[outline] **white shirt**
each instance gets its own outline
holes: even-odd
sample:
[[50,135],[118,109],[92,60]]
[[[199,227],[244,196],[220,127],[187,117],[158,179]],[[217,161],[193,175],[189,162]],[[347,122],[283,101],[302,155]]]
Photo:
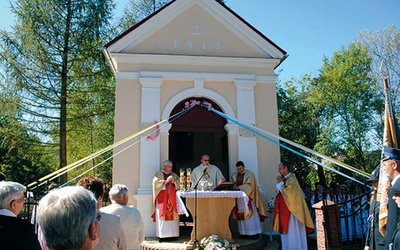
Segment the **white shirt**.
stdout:
[[399,177],[400,179],[400,174],[396,176],[395,176],[393,180],[391,182],[392,187],[393,186],[395,182],[396,182]]
[[145,236],[143,220],[139,211],[135,208],[124,205],[114,203],[100,209],[101,212],[117,215],[120,217],[123,231],[125,235],[127,247],[128,250],[140,250],[140,245],[143,241]]
[[0,215],[2,215],[12,217],[17,217],[14,213],[7,209],[0,209]]
[[126,250],[126,242],[125,237],[120,219],[120,217],[112,214],[101,212],[101,218],[99,222],[100,226],[100,236],[98,244],[94,248],[94,250]]

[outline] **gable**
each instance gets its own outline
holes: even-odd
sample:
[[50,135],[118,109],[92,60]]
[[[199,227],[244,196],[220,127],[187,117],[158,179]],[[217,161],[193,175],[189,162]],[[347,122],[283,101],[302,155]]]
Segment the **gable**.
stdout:
[[122,52],[133,53],[148,53],[167,54],[190,55],[219,56],[248,57],[264,57],[271,58],[271,55],[258,51],[241,39],[198,5],[194,5],[184,13],[163,27],[163,29],[154,34],[138,45],[128,47]]
[[141,54],[184,55],[199,56],[233,57],[244,58],[284,58],[286,53],[239,17],[232,11],[215,1],[205,0],[178,0],[173,2],[164,9],[138,25],[106,45],[109,52],[114,53]]

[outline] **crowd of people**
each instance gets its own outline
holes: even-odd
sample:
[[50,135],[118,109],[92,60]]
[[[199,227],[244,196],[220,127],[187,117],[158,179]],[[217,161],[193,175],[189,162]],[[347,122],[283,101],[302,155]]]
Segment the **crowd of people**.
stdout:
[[39,202],[35,209],[35,220],[39,226],[36,234],[33,223],[17,217],[24,205],[26,188],[19,183],[5,180],[0,182],[0,241],[2,241],[2,249],[31,250],[76,249],[89,250],[93,249],[116,250],[138,250],[145,236],[144,225],[140,212],[135,208],[128,206],[128,188],[121,184],[116,184],[109,190],[110,205],[103,207],[104,183],[100,178],[89,176],[79,180],[76,186],[57,187],[50,190]]
[[[33,224],[17,217],[24,206],[26,188],[19,183],[5,180],[6,176],[0,173],[0,239],[5,249],[104,249],[110,250],[138,249],[145,236],[143,219],[137,209],[128,205],[129,195],[127,185],[115,184],[108,193],[111,204],[103,208],[104,182],[99,178],[91,176],[81,178],[75,186],[53,188],[41,199],[35,209],[38,228],[36,233]],[[328,188],[321,182],[315,184],[314,190],[308,185],[300,186],[295,174],[290,171],[290,166],[281,162],[277,168],[279,174],[276,178],[276,193],[273,217],[273,229],[281,235],[281,250],[308,249],[307,234],[315,231],[315,217],[313,205],[324,200],[329,200],[341,204],[340,213],[358,212],[359,216],[344,217],[340,219],[353,221],[341,221],[342,229],[342,237],[352,238],[366,235],[365,242],[365,250],[376,249],[397,249],[400,245],[400,224],[398,218],[400,214],[400,150],[384,146],[382,164],[391,183],[388,196],[387,223],[383,230],[379,226],[380,205],[377,195],[380,167],[375,168],[368,180],[373,188],[370,202],[364,194],[368,192],[367,187],[349,182],[338,185],[332,185]],[[173,164],[169,159],[162,163],[161,170],[156,172],[153,179],[153,206],[152,217],[156,225],[156,234],[160,242],[179,238],[179,216],[185,209],[178,196],[180,181],[178,176],[172,172]],[[257,185],[256,176],[247,169],[243,161],[237,161],[236,171],[229,180],[233,183],[233,189],[243,191],[248,197],[247,209],[241,208],[237,203],[232,212],[232,218],[237,221],[239,235],[255,240],[262,232],[262,222],[268,217],[263,199]],[[203,180],[210,182],[214,188],[226,180],[219,168],[211,164],[209,155],[203,154],[200,160],[201,164],[192,171],[192,189],[197,188],[196,184]],[[361,226],[358,226],[357,217]]]
[[[6,175],[0,174],[0,239],[6,249],[85,249],[119,250],[132,249],[138,250],[145,237],[143,219],[137,209],[127,205],[129,200],[128,187],[122,184],[115,184],[108,193],[111,204],[103,208],[104,188],[104,182],[99,178],[91,176],[81,178],[75,186],[60,187],[56,186],[49,188],[47,193],[40,200],[34,209],[34,218],[31,222],[17,217],[24,205],[26,189],[19,183],[6,181]],[[160,242],[172,240],[179,237],[179,215],[186,211],[185,206],[177,196],[180,184],[179,177],[172,172],[173,164],[170,160],[163,161],[161,170],[156,172],[153,179],[153,206],[152,217],[156,225],[156,234]],[[248,210],[236,207],[232,216],[238,221],[240,235],[244,237],[257,238],[262,232],[261,222],[267,218],[266,208],[257,184],[255,175],[245,167],[243,161],[238,161],[236,165],[237,171],[231,177],[235,190],[242,190],[249,198]],[[211,164],[209,155],[203,154],[200,160],[201,164],[192,171],[192,189],[196,187],[193,185],[203,179],[212,184],[214,188],[226,180],[219,168]],[[38,224],[35,231],[34,224]]]

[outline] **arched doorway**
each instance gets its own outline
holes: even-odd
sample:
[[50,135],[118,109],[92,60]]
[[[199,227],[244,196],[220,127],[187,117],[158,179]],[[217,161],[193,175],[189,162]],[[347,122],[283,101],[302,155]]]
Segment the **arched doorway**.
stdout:
[[[172,122],[172,126],[169,132],[169,158],[174,164],[173,172],[178,173],[180,168],[189,168],[193,169],[200,164],[200,159],[203,153],[209,154],[211,160],[211,164],[216,165],[221,171],[227,180],[229,180],[228,149],[227,132],[224,127],[227,123],[226,119],[210,111],[203,107],[195,106],[186,114]],[[222,109],[214,102],[206,98],[196,98],[192,97],[184,100],[177,104],[172,111],[170,116],[182,111],[186,102],[190,102],[190,100],[205,101],[210,103],[215,110],[222,112]]]

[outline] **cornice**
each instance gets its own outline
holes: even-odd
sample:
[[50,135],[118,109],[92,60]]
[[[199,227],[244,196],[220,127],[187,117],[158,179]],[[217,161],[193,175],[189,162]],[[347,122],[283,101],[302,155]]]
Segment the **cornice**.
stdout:
[[116,72],[116,80],[134,80],[153,79],[171,80],[192,81],[199,81],[200,78],[203,83],[206,81],[214,81],[233,82],[236,84],[276,84],[277,77],[274,75],[259,75],[251,74],[229,73],[215,73],[193,72],[189,72],[151,71],[141,71],[137,72]]
[[[144,54],[115,53],[110,53],[111,56],[116,64],[141,64],[164,65],[204,66],[229,67],[261,68],[269,69],[274,67],[280,63],[280,59],[266,58],[249,58],[227,57],[196,56],[178,55],[166,55]],[[118,65],[116,68],[118,69]]]

